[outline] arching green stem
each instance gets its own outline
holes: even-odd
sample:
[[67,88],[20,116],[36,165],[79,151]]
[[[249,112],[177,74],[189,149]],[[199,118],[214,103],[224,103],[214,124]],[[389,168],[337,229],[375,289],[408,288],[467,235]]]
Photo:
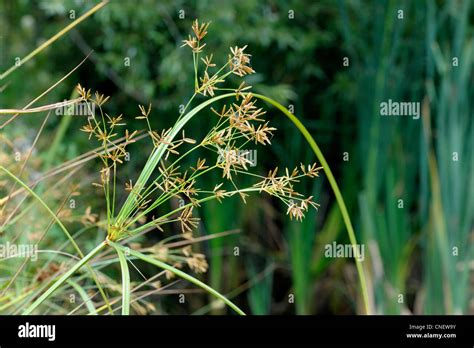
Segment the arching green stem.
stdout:
[[[255,97],[260,99],[275,107],[291,120],[308,142],[323,168],[334,193],[344,221],[351,244],[355,247],[357,243],[357,241],[351,221],[343,198],[336,181],[329,166],[316,142],[309,132],[299,119],[286,108],[282,105],[274,100],[263,95],[257,94],[253,94]],[[356,266],[359,278],[363,301],[366,314],[371,314],[371,312],[364,270],[361,261],[356,260]]]

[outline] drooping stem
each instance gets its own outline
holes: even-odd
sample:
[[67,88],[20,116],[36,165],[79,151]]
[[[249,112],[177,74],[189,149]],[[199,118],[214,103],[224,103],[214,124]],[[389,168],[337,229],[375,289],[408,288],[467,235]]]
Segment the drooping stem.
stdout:
[[[350,217],[343,198],[336,181],[328,164],[319,147],[314,139],[306,128],[296,116],[292,114],[289,110],[279,103],[272,99],[260,94],[254,94],[252,95],[270,104],[280,110],[290,119],[307,141],[321,164],[334,193],[344,221],[350,241],[353,247],[357,246],[357,241]],[[372,312],[370,308],[369,298],[368,297],[367,284],[363,267],[361,261],[356,260],[356,266],[359,278],[363,301],[366,314],[371,314]]]
[[[288,117],[301,133],[309,144],[317,158],[321,164],[330,184],[335,196],[343,218],[351,244],[354,248],[357,244],[357,241],[350,217],[343,198],[336,181],[328,164],[325,158],[316,142],[309,132],[299,119],[286,108],[275,100],[260,94],[253,94],[253,96],[264,101],[280,110],[284,115]],[[236,96],[238,93],[228,93],[211,98],[194,108],[184,115],[175,126],[170,133],[171,141],[190,119],[207,106],[212,105],[215,101],[226,98]],[[137,183],[144,185],[148,179],[165,152],[167,147],[167,144],[161,144],[152,154],[145,165],[146,169],[143,170],[138,179]],[[356,261],[356,267],[359,279],[363,302],[366,314],[372,314],[368,294],[367,283],[361,261]],[[127,199],[118,216],[122,221],[128,217],[133,207],[133,196],[131,193]]]

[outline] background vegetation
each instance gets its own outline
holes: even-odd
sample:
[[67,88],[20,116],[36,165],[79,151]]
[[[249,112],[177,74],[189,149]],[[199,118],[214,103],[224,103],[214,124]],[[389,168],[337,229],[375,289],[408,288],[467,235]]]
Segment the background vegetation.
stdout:
[[[213,51],[226,52],[231,45],[247,45],[256,73],[245,79],[255,91],[273,97],[300,118],[317,141],[336,177],[352,219],[359,242],[366,246],[364,265],[372,312],[390,314],[417,313],[431,314],[474,313],[473,243],[474,221],[474,87],[474,4],[470,1],[255,1],[113,1],[0,82],[0,108],[21,108],[70,71],[93,49],[88,61],[48,95],[45,104],[71,98],[77,82],[111,96],[110,113],[126,115],[134,126],[137,104],[153,104],[152,128],[165,129],[175,122],[180,106],[192,95],[193,66],[187,50],[179,49],[194,19],[212,21],[206,45]],[[313,194],[321,205],[319,211],[309,213],[303,222],[289,220],[283,207],[266,195],[251,197],[245,205],[238,199],[204,204],[199,210],[202,237],[227,231],[236,232],[198,243],[209,262],[209,271],[200,278],[252,314],[341,314],[364,313],[355,265],[352,259],[332,259],[324,257],[324,245],[334,242],[349,243],[341,214],[324,174],[317,180],[306,183],[305,191]],[[4,71],[71,22],[93,6],[87,1],[2,1],[0,8],[0,72]],[[31,181],[35,176],[91,149],[80,130],[82,118],[50,116],[30,164],[22,177]],[[276,164],[289,167],[316,160],[296,128],[273,108],[267,107],[276,131],[272,146],[258,151],[258,171],[264,174]],[[95,174],[93,165],[87,163],[81,170],[37,188],[53,206],[60,207],[72,182],[80,186],[73,213],[78,229],[85,229],[79,220],[90,207],[92,214],[105,210],[90,182]],[[151,297],[148,313],[228,313],[208,296],[196,290],[184,305],[178,301],[178,295],[194,289],[183,280],[172,284],[170,292]],[[14,167],[14,153],[28,150],[45,118],[35,114],[20,117],[0,131],[0,164]],[[417,121],[409,117],[380,117],[379,104],[388,100],[421,102],[423,115]],[[122,186],[142,168],[149,151],[140,144],[132,144],[131,159],[122,173]],[[204,117],[192,123],[193,137],[204,136],[213,123]],[[91,229],[82,236],[87,251],[105,237]],[[5,271],[1,282],[7,282],[20,260],[0,263]],[[13,183],[0,176],[2,198]],[[151,277],[156,271],[136,261],[143,275]],[[15,280],[16,296],[21,296],[26,279]],[[46,219],[40,209],[31,208],[35,220]],[[2,241],[8,240],[12,230],[2,229]],[[131,279],[140,280],[140,274],[131,268]],[[159,231],[147,238],[160,240]],[[57,246],[56,239],[44,243]],[[62,238],[59,231],[50,238]],[[61,312],[52,305],[51,312]]]

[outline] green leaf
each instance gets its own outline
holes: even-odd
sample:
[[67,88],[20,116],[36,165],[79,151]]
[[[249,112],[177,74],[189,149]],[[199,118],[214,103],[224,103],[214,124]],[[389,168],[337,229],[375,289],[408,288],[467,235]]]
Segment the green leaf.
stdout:
[[121,267],[122,275],[122,315],[129,315],[130,307],[130,279],[129,270],[126,257],[121,249],[117,247],[115,243],[111,244],[117,252],[119,259]]

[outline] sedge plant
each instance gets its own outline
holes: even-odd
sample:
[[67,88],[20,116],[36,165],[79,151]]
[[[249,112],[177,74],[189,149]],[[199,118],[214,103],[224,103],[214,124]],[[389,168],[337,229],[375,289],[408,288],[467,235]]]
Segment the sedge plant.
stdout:
[[[199,222],[195,212],[201,205],[212,200],[220,201],[236,196],[244,203],[249,194],[268,194],[282,201],[286,206],[290,219],[302,220],[309,209],[318,207],[311,196],[305,196],[294,188],[303,178],[317,178],[322,167],[315,164],[306,165],[300,164],[291,170],[274,168],[265,175],[251,172],[247,146],[252,144],[261,146],[270,145],[275,129],[265,119],[266,111],[256,105],[258,98],[281,109],[285,114],[289,112],[271,99],[251,92],[251,87],[242,82],[238,87],[230,88],[225,85],[230,75],[241,77],[255,72],[250,65],[250,56],[244,47],[232,47],[223,64],[218,68],[212,54],[204,55],[205,45],[204,40],[210,23],[200,24],[196,20],[192,27],[193,33],[182,45],[191,50],[194,68],[194,92],[171,128],[159,131],[152,128],[152,107],[140,105],[138,119],[143,121],[148,138],[153,147],[137,179],[127,181],[123,188],[119,186],[120,169],[129,154],[128,146],[137,140],[139,132],[127,130],[127,117],[110,115],[105,111],[110,98],[98,92],[93,93],[79,84],[76,89],[79,98],[60,104],[84,104],[88,115],[87,122],[81,129],[98,148],[95,153],[101,165],[96,182],[91,184],[103,192],[106,219],[96,226],[105,231],[105,238],[85,255],[79,254],[79,260],[54,280],[33,293],[23,314],[38,313],[42,304],[54,296],[56,291],[64,286],[79,287],[72,277],[85,267],[90,269],[94,262],[102,267],[108,263],[94,261],[97,255],[107,255],[114,251],[116,255],[106,260],[119,263],[122,275],[120,284],[121,302],[119,307],[124,315],[129,314],[134,298],[129,268],[136,259],[161,268],[167,280],[177,277],[193,283],[226,304],[239,314],[245,313],[223,295],[190,274],[206,272],[208,267],[205,255],[193,250],[192,245]],[[161,233],[171,225],[179,225],[181,233],[171,239],[182,239],[185,246],[176,248],[168,247],[169,238],[164,238],[154,246],[146,248],[132,241],[144,234],[152,232]],[[215,124],[202,139],[194,139],[185,135],[185,127],[190,120],[203,113],[215,119]],[[1,170],[37,200],[75,246],[74,238],[58,217],[30,187],[2,165]],[[102,306],[87,300],[84,292],[78,291],[90,313],[95,315],[111,305],[105,300]],[[239,180],[240,176],[249,176],[253,181],[252,186],[240,187]],[[221,179],[218,183],[206,180],[212,171],[218,171]],[[35,112],[54,109],[58,104],[29,110]],[[185,163],[198,154],[206,155],[195,159],[194,165],[187,167]],[[119,208],[119,197],[124,190],[128,194],[124,202]],[[106,281],[107,276],[102,271],[97,283]],[[305,129],[293,115],[289,115],[293,122]],[[221,101],[230,101],[222,107],[216,108]],[[118,302],[111,301],[112,307]]]

